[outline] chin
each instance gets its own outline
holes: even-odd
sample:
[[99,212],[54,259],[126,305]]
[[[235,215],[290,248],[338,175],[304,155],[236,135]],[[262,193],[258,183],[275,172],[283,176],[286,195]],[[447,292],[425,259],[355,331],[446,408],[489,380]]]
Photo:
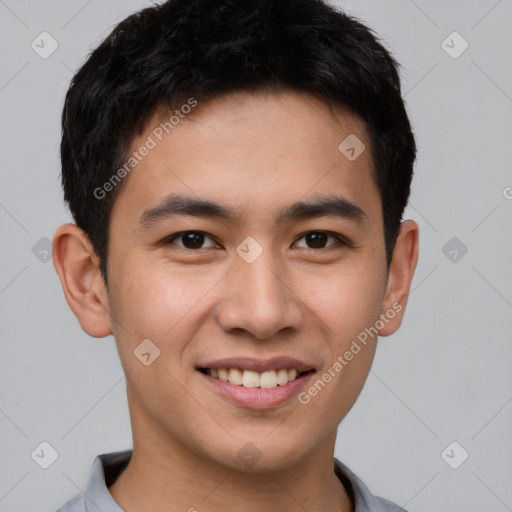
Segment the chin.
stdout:
[[[269,438],[265,439],[265,435],[268,435],[268,430],[261,438],[257,438],[250,436],[244,436],[234,437],[232,442],[223,453],[216,452],[212,458],[216,463],[234,471],[253,474],[285,471],[297,465],[300,460],[307,456],[308,451],[303,443],[298,440],[294,442],[283,432],[271,439]],[[283,439],[288,439],[287,443],[283,445]],[[233,452],[233,445],[236,447]]]

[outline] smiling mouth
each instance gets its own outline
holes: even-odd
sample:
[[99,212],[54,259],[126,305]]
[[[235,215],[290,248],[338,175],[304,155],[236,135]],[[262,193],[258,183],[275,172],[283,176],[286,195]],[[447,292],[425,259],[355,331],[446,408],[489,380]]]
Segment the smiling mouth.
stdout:
[[303,371],[299,371],[295,369],[286,369],[284,368],[260,372],[249,370],[242,370],[238,368],[197,368],[200,372],[211,377],[233,385],[248,388],[255,388],[270,389],[279,386],[284,386],[289,383],[306,375],[314,372],[316,370]]

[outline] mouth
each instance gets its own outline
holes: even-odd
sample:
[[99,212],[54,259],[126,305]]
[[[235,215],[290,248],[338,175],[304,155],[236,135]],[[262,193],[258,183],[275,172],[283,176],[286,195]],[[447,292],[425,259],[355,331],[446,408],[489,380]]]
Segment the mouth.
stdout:
[[314,370],[300,371],[295,368],[288,369],[284,368],[276,369],[260,372],[235,368],[197,368],[200,372],[213,378],[237,386],[241,386],[247,388],[271,389],[280,386],[284,386],[293,381],[303,376],[314,372]]
[[263,361],[244,358],[230,358],[202,364],[196,367],[197,372],[202,375],[205,383],[216,393],[238,406],[253,409],[267,409],[280,406],[297,394],[306,385],[310,378],[316,371],[313,366],[303,361],[285,357],[279,357]]

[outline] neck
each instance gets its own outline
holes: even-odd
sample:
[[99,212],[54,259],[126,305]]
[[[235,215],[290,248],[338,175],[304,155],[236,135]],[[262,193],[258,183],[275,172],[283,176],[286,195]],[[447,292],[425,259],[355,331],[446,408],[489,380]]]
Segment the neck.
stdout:
[[264,458],[245,470],[240,470],[239,461],[221,461],[227,456],[213,453],[206,447],[191,449],[188,443],[180,439],[180,434],[172,434],[150,419],[129,392],[128,397],[130,405],[133,437],[133,451],[131,459],[127,467],[109,488],[110,494],[125,512],[205,512],[209,510],[221,510],[225,512],[238,512],[242,508],[247,512],[295,512],[299,510],[321,512],[353,512],[353,507],[345,488],[334,472],[333,453],[338,429],[333,430],[325,439],[300,458],[286,464],[264,466]]
[[[234,470],[186,450],[179,443],[170,450],[164,450],[146,443],[138,444],[134,443],[133,453],[128,467],[109,488],[110,494],[125,512],[201,512],[209,510],[239,511],[242,505],[245,512],[294,512],[298,510],[342,512],[352,512],[353,508],[345,488],[334,473],[332,451],[320,450],[291,467],[278,471],[242,472]],[[327,449],[331,443],[326,443]]]

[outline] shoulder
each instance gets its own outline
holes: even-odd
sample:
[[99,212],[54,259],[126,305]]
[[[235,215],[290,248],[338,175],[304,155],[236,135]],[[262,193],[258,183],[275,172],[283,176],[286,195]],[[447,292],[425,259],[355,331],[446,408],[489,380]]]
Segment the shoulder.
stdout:
[[346,488],[350,495],[355,505],[355,512],[407,512],[404,508],[384,498],[374,496],[361,479],[356,475],[345,465],[335,458],[334,463],[335,473]]
[[86,512],[85,496],[82,492],[73,497],[67,501],[58,509],[54,512]]
[[380,511],[385,512],[407,512],[406,509],[405,509],[394,503],[384,498],[379,497],[375,497],[375,499],[381,508],[377,509]]
[[122,512],[122,510],[117,504],[109,493],[108,488],[125,468],[131,458],[132,450],[107,453],[96,456],[90,470],[88,480],[84,490],[64,503],[56,512],[86,512],[100,510],[103,512]]

